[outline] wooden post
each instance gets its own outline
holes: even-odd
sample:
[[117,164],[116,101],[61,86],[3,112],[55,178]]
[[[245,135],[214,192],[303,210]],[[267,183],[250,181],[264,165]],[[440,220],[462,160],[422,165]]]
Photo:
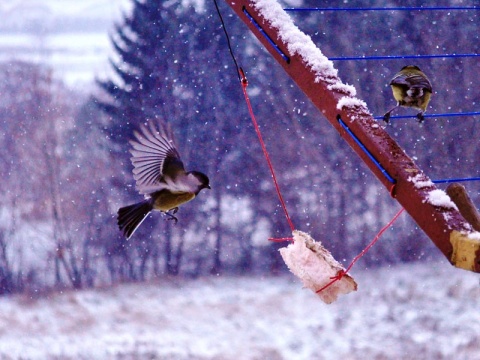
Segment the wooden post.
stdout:
[[344,139],[362,159],[394,198],[399,202],[453,265],[467,270],[480,272],[480,233],[474,232],[471,226],[463,217],[445,193],[438,189],[386,131],[375,121],[364,103],[355,97],[352,87],[342,83],[333,66],[307,36],[299,30],[277,2],[273,0],[225,0],[276,60]]

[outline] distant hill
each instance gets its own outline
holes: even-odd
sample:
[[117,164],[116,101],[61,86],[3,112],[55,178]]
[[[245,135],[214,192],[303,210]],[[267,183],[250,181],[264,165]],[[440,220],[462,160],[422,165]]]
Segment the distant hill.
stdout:
[[130,0],[85,0],[80,2],[69,0],[65,1],[53,0],[12,1],[7,5],[0,5],[0,15],[2,19],[0,23],[0,61],[4,62],[13,59],[36,62],[45,63],[52,67],[56,76],[64,80],[71,86],[90,84],[96,76],[100,76],[108,69],[108,58],[110,54],[110,44],[108,36],[115,21],[120,21],[122,14],[130,10]]

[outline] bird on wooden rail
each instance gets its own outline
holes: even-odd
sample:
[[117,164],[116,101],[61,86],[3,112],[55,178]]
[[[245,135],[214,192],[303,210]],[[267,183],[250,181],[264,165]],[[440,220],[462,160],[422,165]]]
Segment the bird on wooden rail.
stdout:
[[179,221],[174,215],[180,205],[194,199],[202,189],[210,189],[209,178],[203,173],[196,171],[185,171],[184,165],[174,143],[172,133],[164,124],[160,123],[158,129],[151,121],[149,126],[142,125],[139,132],[134,132],[136,140],[129,141],[133,148],[130,151],[132,155],[133,173],[138,191],[145,196],[145,200],[119,209],[117,218],[119,227],[128,240],[152,210],[160,211],[168,215],[170,220]]
[[397,102],[396,106],[384,114],[383,120],[388,123],[390,118],[391,112],[401,106],[406,107],[412,107],[421,110],[417,115],[417,117],[420,123],[424,121],[424,114],[431,98],[432,90],[432,86],[426,75],[416,65],[409,65],[402,68],[393,78],[390,83],[394,97]]

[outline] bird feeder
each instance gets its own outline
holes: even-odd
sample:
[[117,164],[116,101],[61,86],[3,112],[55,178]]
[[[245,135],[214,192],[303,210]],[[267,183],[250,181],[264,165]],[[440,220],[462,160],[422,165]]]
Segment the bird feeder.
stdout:
[[439,189],[371,115],[364,101],[357,98],[355,87],[342,83],[333,64],[312,41],[309,37],[297,28],[290,17],[275,0],[225,0],[250,30],[309,98],[325,118],[360,157],[378,179],[454,266],[471,271],[480,272],[480,233],[474,230],[471,223],[465,219],[456,203],[444,191]]

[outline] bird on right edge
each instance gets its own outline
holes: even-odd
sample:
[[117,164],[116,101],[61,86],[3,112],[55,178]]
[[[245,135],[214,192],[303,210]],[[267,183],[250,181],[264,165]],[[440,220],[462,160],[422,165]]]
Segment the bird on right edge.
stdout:
[[386,113],[383,118],[385,123],[389,123],[391,112],[401,106],[415,108],[421,110],[417,115],[419,122],[422,123],[424,119],[424,114],[431,98],[432,90],[432,86],[426,75],[416,65],[409,65],[404,67],[394,76],[389,85],[391,86],[394,98],[397,102],[397,105]]

